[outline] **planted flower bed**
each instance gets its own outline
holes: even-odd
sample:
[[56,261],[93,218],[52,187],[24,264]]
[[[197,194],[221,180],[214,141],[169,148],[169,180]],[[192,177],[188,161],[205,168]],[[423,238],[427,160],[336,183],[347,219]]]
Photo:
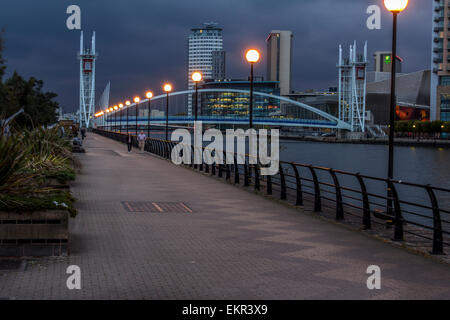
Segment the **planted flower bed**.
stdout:
[[6,136],[3,129],[0,133],[0,256],[51,256],[68,254],[69,248],[69,219],[77,214],[74,205],[75,200],[69,189],[69,182],[75,179],[75,173],[68,140],[61,136],[57,129],[45,129],[40,128]]

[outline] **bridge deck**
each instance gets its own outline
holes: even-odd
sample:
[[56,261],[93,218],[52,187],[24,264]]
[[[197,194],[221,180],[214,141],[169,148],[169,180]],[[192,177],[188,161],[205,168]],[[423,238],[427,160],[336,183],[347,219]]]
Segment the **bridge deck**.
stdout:
[[[148,154],[126,153],[126,146],[90,133],[85,143],[87,153],[80,156],[83,166],[83,173],[79,175],[73,189],[78,200],[79,216],[71,222],[71,257],[41,260],[37,263],[29,263],[26,270],[0,273],[0,298],[58,299],[282,299],[355,298],[359,299],[422,298],[450,298],[450,268],[383,243],[356,232],[310,216],[216,180],[177,166]],[[122,202],[182,202],[193,211],[160,213],[158,207],[164,210],[164,205],[152,206],[154,212],[130,212]],[[69,291],[66,287],[66,267],[73,264],[80,266],[82,274],[82,290]],[[373,264],[381,266],[382,290],[369,291],[366,286],[366,268]]]

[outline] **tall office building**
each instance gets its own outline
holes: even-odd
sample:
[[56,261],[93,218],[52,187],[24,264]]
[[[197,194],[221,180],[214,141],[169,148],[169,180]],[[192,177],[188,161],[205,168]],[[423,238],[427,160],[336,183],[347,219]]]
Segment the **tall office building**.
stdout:
[[[392,69],[392,52],[390,51],[378,51],[374,53],[374,71],[377,72],[388,72],[390,73]],[[397,56],[398,57],[396,65],[396,72],[401,74],[402,70],[402,59]]]
[[430,116],[431,120],[437,120],[450,121],[450,43],[449,39],[450,35],[450,7],[450,0],[433,0],[433,19],[432,42],[432,66],[431,81]]
[[292,43],[293,35],[291,31],[273,30],[266,39],[267,45],[267,81],[278,81],[281,95],[286,95],[291,93],[292,67]]
[[[202,73],[204,79],[213,79],[213,52],[222,51],[223,47],[222,28],[217,27],[217,23],[204,23],[204,27],[192,28],[188,40],[187,76],[188,89],[191,90],[194,88],[194,84],[191,78],[192,73],[197,71]],[[187,110],[188,115],[192,115],[192,95],[188,95]]]
[[220,50],[222,51],[213,51],[212,54],[212,79],[215,80],[224,80],[226,76],[225,71],[225,60],[226,54],[224,50]]

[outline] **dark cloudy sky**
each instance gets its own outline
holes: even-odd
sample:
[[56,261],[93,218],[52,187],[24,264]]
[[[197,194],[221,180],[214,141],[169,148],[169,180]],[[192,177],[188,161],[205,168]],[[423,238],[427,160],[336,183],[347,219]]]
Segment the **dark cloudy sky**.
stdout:
[[[186,38],[191,28],[205,22],[214,21],[223,27],[224,46],[227,53],[227,78],[245,78],[249,69],[243,59],[245,49],[252,46],[262,49],[263,58],[256,68],[257,75],[265,75],[266,64],[264,58],[266,36],[273,29],[293,30],[294,36],[293,89],[300,90],[311,88],[326,88],[337,83],[337,45],[344,44],[346,51],[352,40],[368,40],[370,61],[375,50],[391,50],[391,16],[385,12],[382,0],[129,0],[86,0],[82,1],[50,0],[2,0],[0,7],[0,27],[5,29],[5,53],[9,73],[16,70],[25,77],[34,76],[45,81],[45,88],[59,94],[58,100],[66,112],[75,111],[79,102],[79,63],[77,59],[80,31],[66,29],[66,8],[72,4],[80,5],[82,13],[82,28],[90,39],[92,29],[97,33],[97,50],[100,54],[97,64],[97,92],[101,93],[107,82],[111,80],[111,103],[121,101],[136,94],[142,95],[149,88],[160,94],[162,81],[171,80],[177,90],[185,89]],[[432,0],[410,0],[410,5],[399,19],[399,55],[404,59],[404,72],[430,68]],[[379,4],[382,9],[382,29],[370,31],[366,27],[366,9],[371,4]]]

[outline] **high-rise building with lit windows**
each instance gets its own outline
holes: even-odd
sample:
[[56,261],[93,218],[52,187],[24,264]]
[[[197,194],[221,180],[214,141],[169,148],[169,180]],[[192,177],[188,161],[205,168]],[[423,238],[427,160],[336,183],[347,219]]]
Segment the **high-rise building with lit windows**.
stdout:
[[[223,47],[222,28],[218,27],[216,23],[204,23],[203,27],[192,28],[189,36],[188,36],[187,81],[188,89],[191,90],[194,88],[194,83],[191,78],[192,73],[197,71],[202,73],[204,79],[213,79],[213,52],[223,51]],[[188,115],[192,115],[192,107],[193,103],[192,99],[192,95],[188,95],[187,110]],[[224,60],[222,65],[225,65]]]
[[433,19],[432,42],[432,55],[431,92],[430,113],[431,120],[437,120],[450,121],[450,35],[450,0],[433,0]]

